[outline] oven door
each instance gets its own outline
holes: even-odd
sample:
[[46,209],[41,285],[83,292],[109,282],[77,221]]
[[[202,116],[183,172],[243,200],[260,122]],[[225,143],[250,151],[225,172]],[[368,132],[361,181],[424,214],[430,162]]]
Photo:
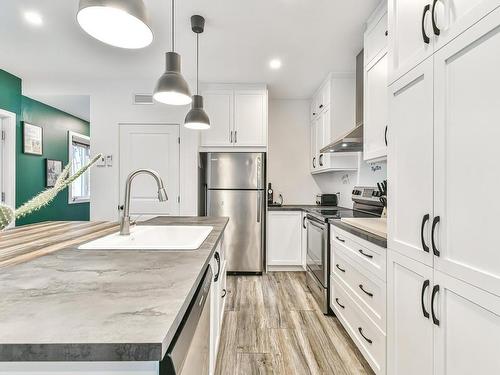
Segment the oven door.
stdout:
[[328,284],[328,224],[320,221],[312,216],[307,215],[307,252],[306,263],[308,271],[311,272],[324,288],[327,288]]

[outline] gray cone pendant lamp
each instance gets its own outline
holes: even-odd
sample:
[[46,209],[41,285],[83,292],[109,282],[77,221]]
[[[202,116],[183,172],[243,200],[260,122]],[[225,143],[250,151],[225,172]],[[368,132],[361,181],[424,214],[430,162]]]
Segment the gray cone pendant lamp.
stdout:
[[199,77],[198,79],[199,71],[199,34],[204,31],[204,25],[205,21],[203,17],[198,15],[193,15],[191,18],[191,23],[192,29],[196,34],[196,95],[193,95],[192,107],[186,116],[184,126],[189,129],[204,130],[210,128],[210,120],[203,108],[203,97],[199,93]]
[[149,25],[149,21],[145,5],[143,0],[80,0],[77,16],[77,20],[82,29],[91,36],[107,44],[122,48],[136,49],[148,46],[153,41],[153,34]]
[[171,44],[172,51],[166,53],[166,71],[159,79],[154,90],[153,98],[157,101],[165,104],[176,105],[183,105],[190,104],[192,101],[191,94],[187,83],[181,73],[181,56],[175,52],[175,13],[174,0],[172,0],[171,29],[171,35],[172,39]]

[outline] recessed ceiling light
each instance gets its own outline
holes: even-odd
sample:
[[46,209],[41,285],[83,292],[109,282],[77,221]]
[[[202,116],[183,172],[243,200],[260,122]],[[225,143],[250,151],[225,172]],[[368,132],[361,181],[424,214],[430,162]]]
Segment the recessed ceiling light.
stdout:
[[281,60],[277,59],[272,59],[269,63],[270,68],[275,70],[281,68],[282,64]]
[[36,26],[40,26],[43,24],[43,20],[40,14],[36,12],[32,11],[27,11],[24,13],[24,17],[27,22],[31,24]]

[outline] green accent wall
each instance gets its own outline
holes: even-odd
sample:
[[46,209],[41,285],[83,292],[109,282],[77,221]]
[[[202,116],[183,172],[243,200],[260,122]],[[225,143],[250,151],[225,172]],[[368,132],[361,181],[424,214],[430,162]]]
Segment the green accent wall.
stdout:
[[[16,146],[16,205],[19,206],[46,188],[45,183],[45,158],[61,160],[65,166],[68,162],[68,131],[72,131],[86,135],[90,135],[90,123],[52,107],[22,95],[20,79],[0,69],[0,108],[16,113],[17,117]],[[21,225],[50,220],[59,220],[63,221],[72,220],[89,220],[90,203],[68,204],[68,190],[65,189],[47,206],[22,219],[18,220],[16,225]],[[23,121],[43,127],[43,156],[38,156],[23,153],[23,133],[22,129]]]

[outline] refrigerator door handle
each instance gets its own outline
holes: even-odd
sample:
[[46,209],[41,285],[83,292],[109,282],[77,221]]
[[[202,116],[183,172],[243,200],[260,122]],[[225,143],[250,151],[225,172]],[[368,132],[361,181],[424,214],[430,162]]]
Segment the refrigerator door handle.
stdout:
[[262,218],[261,219],[262,213],[262,191],[258,191],[257,196],[257,223],[260,223]]
[[205,205],[204,216],[209,216],[208,211],[209,204],[208,203],[208,188],[207,184],[204,184],[204,195],[205,197],[204,201]]

